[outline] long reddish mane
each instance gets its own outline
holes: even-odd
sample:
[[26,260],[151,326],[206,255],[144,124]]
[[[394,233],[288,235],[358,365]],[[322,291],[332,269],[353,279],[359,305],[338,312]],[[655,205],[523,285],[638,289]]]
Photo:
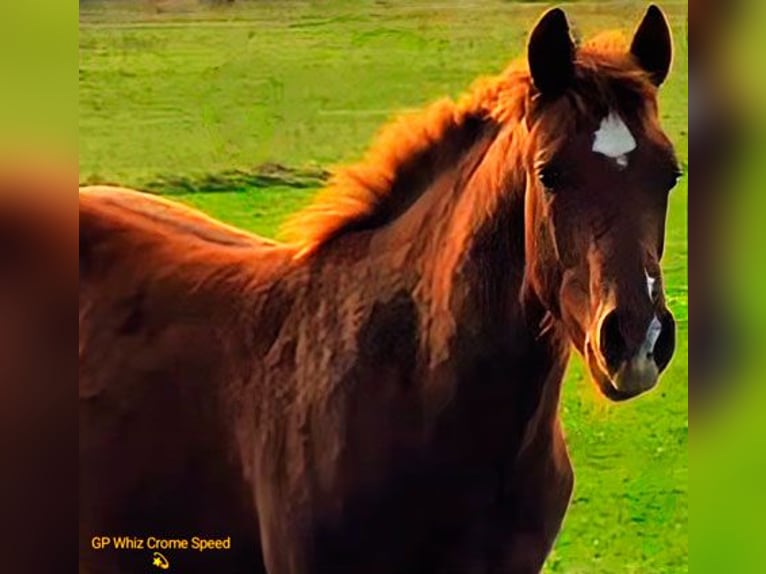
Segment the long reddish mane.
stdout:
[[[305,253],[350,230],[378,227],[390,220],[389,214],[400,212],[397,206],[408,203],[428,182],[454,159],[461,146],[456,144],[472,129],[472,120],[487,119],[503,124],[519,122],[527,116],[534,103],[536,92],[531,80],[526,58],[518,58],[497,76],[480,79],[457,101],[446,98],[440,99],[422,111],[402,116],[383,128],[361,161],[336,172],[328,184],[308,207],[290,218],[283,227],[284,237]],[[647,73],[629,56],[627,39],[620,32],[604,32],[588,41],[577,50],[575,81],[565,95],[579,115],[592,116],[593,105],[625,107],[626,95],[634,94],[640,102],[653,102],[656,92]],[[558,128],[573,119],[562,114],[550,123]]]

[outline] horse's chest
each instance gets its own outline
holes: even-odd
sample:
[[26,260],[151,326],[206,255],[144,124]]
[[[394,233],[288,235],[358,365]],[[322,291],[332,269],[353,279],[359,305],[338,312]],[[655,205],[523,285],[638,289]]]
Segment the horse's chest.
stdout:
[[483,572],[503,561],[504,550],[522,537],[532,537],[543,547],[547,542],[546,533],[528,527],[523,518],[529,513],[543,515],[547,512],[547,501],[537,495],[542,484],[528,486],[518,475],[512,459],[459,465],[431,461],[432,466],[402,468],[368,488],[348,492],[340,505],[329,515],[316,514],[310,535],[312,571],[359,572],[374,573],[405,572],[443,573],[450,572]]

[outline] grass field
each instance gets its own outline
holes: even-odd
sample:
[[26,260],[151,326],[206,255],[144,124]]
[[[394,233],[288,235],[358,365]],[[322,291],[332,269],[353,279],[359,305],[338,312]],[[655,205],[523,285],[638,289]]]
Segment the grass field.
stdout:
[[[80,31],[80,181],[114,182],[168,194],[233,224],[273,237],[285,216],[304,205],[321,182],[325,168],[357,158],[381,124],[397,112],[420,107],[439,96],[460,94],[476,76],[499,72],[508,60],[522,53],[526,33],[546,4],[476,0],[461,2],[241,2],[230,8],[199,11],[188,1],[131,4],[116,0],[81,2]],[[669,303],[677,318],[679,333],[676,357],[656,391],[629,404],[612,405],[599,398],[585,375],[580,359],[573,362],[565,385],[562,414],[577,477],[574,497],[561,534],[545,568],[547,572],[586,573],[659,573],[688,571],[688,476],[686,203],[688,176],[672,193],[664,265]],[[684,165],[688,162],[686,2],[663,4],[675,29],[677,50],[673,73],[662,93],[662,119]],[[604,28],[633,28],[646,5],[639,2],[575,3],[566,8],[581,37]]]

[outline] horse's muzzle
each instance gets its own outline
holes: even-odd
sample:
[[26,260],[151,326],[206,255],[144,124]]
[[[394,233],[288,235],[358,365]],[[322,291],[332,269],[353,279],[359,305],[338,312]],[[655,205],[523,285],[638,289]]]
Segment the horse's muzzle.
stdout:
[[667,309],[658,310],[650,319],[642,338],[631,342],[627,341],[620,326],[620,320],[617,312],[613,310],[605,314],[600,318],[592,336],[589,336],[585,346],[585,354],[590,372],[603,394],[611,400],[620,401],[631,398],[651,389],[657,384],[659,376],[669,363],[675,349],[675,322],[671,313]]

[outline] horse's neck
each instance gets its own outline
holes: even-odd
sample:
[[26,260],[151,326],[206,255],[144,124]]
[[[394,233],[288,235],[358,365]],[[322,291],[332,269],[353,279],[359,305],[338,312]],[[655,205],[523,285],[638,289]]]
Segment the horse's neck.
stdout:
[[[429,368],[437,370],[446,363],[454,376],[461,379],[447,384],[472,385],[471,378],[482,385],[483,391],[511,402],[519,425],[533,420],[555,416],[561,371],[566,360],[568,347],[555,327],[541,336],[545,311],[536,299],[522,296],[525,268],[524,235],[524,199],[525,177],[520,159],[517,131],[500,135],[489,144],[480,142],[470,150],[456,173],[431,191],[436,197],[424,212],[420,238],[424,254],[421,264],[427,290],[429,325],[425,333]],[[480,152],[479,162],[470,156]]]
[[488,141],[478,141],[461,158],[453,172],[436,181],[426,195],[430,197],[420,212],[413,215],[419,222],[415,225],[410,222],[408,232],[417,235],[407,240],[416,246],[421,274],[431,307],[429,315],[438,321],[452,322],[465,328],[474,337],[494,337],[497,330],[526,329],[525,321],[539,321],[539,307],[532,305],[525,309],[519,296],[525,271],[524,234],[524,197],[525,177],[517,151],[516,130],[493,136]]

